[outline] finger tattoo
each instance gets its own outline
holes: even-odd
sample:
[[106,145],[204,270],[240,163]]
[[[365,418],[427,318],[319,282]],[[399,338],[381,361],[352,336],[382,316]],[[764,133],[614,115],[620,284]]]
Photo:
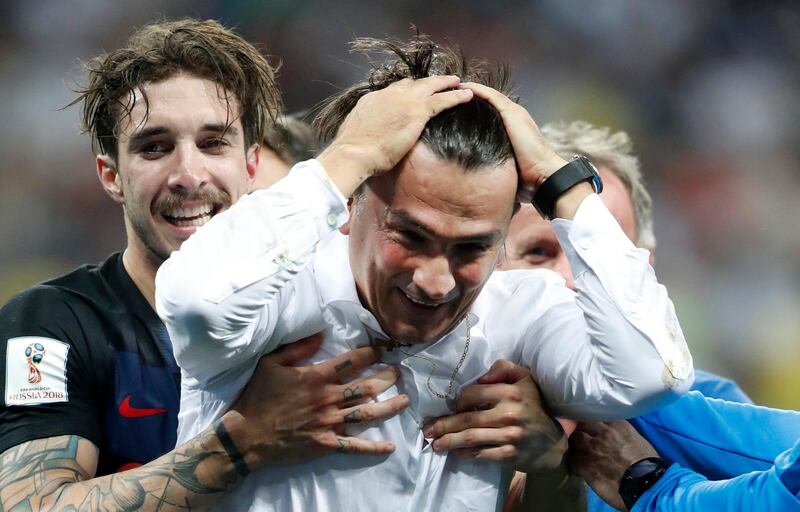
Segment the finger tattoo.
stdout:
[[344,414],[343,421],[346,423],[357,423],[362,421],[362,414],[360,409],[356,409],[345,415]]
[[335,370],[338,374],[344,370],[353,365],[352,361],[348,359],[336,365],[335,366]]
[[344,401],[351,401],[360,399],[364,396],[360,390],[359,386],[355,386],[353,387],[348,387],[344,389],[343,393],[343,397]]
[[350,443],[347,439],[341,438],[337,438],[337,446],[336,451],[342,453],[348,452],[350,447]]

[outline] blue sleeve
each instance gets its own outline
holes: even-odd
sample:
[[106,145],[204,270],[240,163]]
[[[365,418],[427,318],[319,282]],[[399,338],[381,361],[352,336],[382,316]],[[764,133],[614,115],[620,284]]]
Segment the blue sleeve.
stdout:
[[776,461],[775,466],[776,472],[786,488],[800,500],[800,441],[798,441],[793,448],[779,455]]
[[710,398],[715,398],[733,402],[753,404],[752,400],[733,380],[720,376],[708,371],[695,369],[695,380],[690,390],[697,391]]
[[631,420],[631,424],[650,442],[661,456],[670,462],[676,462],[713,480],[727,479],[753,471],[763,471],[771,467],[777,456],[797,441],[800,430],[800,413],[708,398],[695,391],[691,391],[674,403],[656,411]]
[[[721,399],[732,402],[752,404],[750,397],[732,380],[707,371],[695,369],[695,381],[690,390],[701,392],[706,397]],[[672,437],[667,434],[669,430],[663,425],[659,428],[653,426],[658,420],[648,421],[651,415],[646,415],[640,419],[631,420],[632,424],[646,437],[651,436],[650,440],[659,452],[668,451],[674,456],[666,458],[670,460],[680,459],[680,463],[687,463],[686,458],[682,458],[677,454],[694,449],[694,443],[683,450],[676,449],[672,444],[681,444],[681,438]],[[590,487],[588,493],[588,511],[593,512],[615,512],[614,508],[604,502]],[[676,403],[680,403],[679,399]]]
[[800,499],[797,494],[797,487],[791,490],[787,487],[786,478],[790,479],[792,485],[798,486],[798,456],[800,456],[800,440],[795,446],[777,457],[774,466],[764,471],[751,472],[728,480],[718,481],[710,481],[696,473],[684,468],[677,464],[672,465],[660,480],[640,498],[634,506],[631,512],[644,512],[657,511],[666,512],[677,511],[686,512],[720,510],[733,511],[773,510],[784,512],[800,511]]

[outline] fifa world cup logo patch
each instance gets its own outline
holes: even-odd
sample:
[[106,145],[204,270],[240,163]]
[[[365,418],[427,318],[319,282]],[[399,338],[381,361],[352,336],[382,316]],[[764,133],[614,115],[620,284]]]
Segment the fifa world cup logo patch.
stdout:
[[39,343],[34,343],[25,348],[25,355],[27,359],[28,375],[27,379],[30,384],[38,384],[42,379],[41,371],[39,370],[38,366],[44,358],[46,351],[44,346]]

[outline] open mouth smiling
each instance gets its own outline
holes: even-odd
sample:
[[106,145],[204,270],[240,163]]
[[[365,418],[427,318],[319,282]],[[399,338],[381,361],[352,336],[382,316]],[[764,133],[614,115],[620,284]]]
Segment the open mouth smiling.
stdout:
[[168,210],[162,213],[162,216],[171,224],[177,227],[198,227],[203,225],[209,221],[221,208],[221,206],[209,203],[206,203],[195,206],[189,207],[179,207]]

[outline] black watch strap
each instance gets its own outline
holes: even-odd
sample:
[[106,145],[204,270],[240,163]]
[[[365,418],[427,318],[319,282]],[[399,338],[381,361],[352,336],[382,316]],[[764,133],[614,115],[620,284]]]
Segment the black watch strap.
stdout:
[[650,457],[641,460],[633,464],[625,471],[620,484],[619,493],[628,510],[632,509],[637,500],[661,478],[669,466],[667,462],[658,457]]
[[532,201],[533,205],[545,219],[551,219],[556,202],[562,194],[579,183],[591,180],[597,194],[602,191],[602,182],[593,164],[585,156],[575,156],[571,161],[559,169],[545,180],[543,184],[535,191]]

